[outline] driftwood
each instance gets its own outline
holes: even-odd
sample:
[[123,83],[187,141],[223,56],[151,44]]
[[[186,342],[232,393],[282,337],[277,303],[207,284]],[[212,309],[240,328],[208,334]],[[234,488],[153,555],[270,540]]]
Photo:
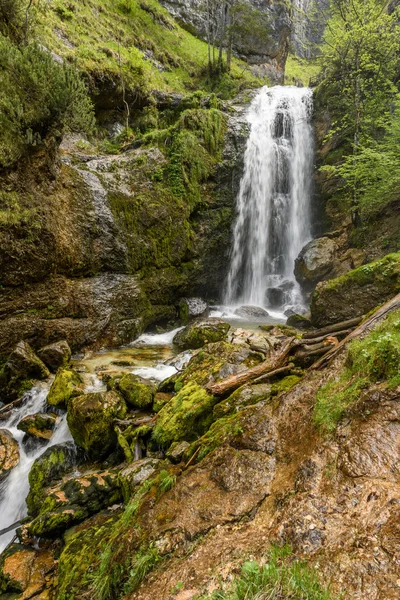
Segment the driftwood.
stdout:
[[[3,420],[8,417],[8,414],[13,408],[18,407],[23,404],[23,402],[27,399],[23,396],[7,404],[1,408],[0,409],[0,420]],[[6,414],[6,417],[1,416]]]
[[253,383],[259,383],[264,381],[278,374],[283,373],[289,371],[293,369],[295,365],[291,362],[285,366],[279,368],[262,375],[254,380]]
[[348,329],[355,327],[361,322],[364,317],[360,316],[349,320],[334,324],[312,332],[308,332],[303,335],[303,339],[311,339],[322,336]]
[[284,366],[293,347],[298,345],[298,341],[293,337],[291,337],[271,356],[266,360],[260,364],[236,375],[231,376],[217,383],[208,384],[206,389],[213,395],[220,396],[231,393],[243,385],[252,382],[259,377],[270,373]]
[[400,293],[386,303],[367,319],[363,322],[336,346],[310,367],[310,370],[317,370],[327,365],[341,350],[347,343],[372,329],[379,321],[383,319],[386,315],[395,310],[400,309]]
[[316,348],[303,351],[296,352],[295,357],[293,357],[297,360],[301,360],[309,358],[321,356],[326,354],[338,344],[332,344],[324,345]]

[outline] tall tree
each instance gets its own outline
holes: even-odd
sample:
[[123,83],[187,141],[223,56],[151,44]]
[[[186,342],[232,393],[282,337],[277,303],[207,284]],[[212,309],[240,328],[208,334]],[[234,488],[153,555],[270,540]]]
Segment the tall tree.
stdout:
[[[323,58],[324,79],[320,87],[320,92],[326,100],[333,122],[330,134],[339,137],[349,150],[345,157],[347,174],[352,163],[354,175],[357,170],[357,162],[361,147],[366,147],[382,133],[390,120],[392,105],[398,91],[394,82],[399,62],[400,42],[400,31],[398,23],[398,11],[388,12],[389,1],[385,0],[331,0],[331,18],[328,23]],[[347,180],[347,192],[351,197],[352,212],[357,212],[359,189],[357,178],[353,176]],[[336,173],[343,177],[342,166],[337,166]],[[335,166],[328,169],[335,174]]]

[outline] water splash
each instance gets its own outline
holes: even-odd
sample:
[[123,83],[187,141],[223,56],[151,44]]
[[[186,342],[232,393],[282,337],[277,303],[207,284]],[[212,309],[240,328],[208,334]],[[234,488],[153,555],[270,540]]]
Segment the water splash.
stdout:
[[234,227],[231,260],[225,293],[225,305],[247,304],[282,310],[302,304],[301,292],[293,274],[294,262],[301,249],[311,238],[310,215],[310,199],[313,159],[313,140],[311,123],[312,107],[312,92],[309,88],[285,87],[278,86],[271,88],[263,87],[250,106],[248,120],[251,128],[244,159],[245,165],[237,201],[237,219]]

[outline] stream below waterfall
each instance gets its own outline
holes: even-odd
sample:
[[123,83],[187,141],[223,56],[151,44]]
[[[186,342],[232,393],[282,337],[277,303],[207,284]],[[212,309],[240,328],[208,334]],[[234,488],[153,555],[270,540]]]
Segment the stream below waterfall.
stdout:
[[[8,430],[19,445],[20,462],[0,484],[0,530],[4,530],[24,518],[27,514],[26,498],[29,491],[29,472],[35,460],[39,457],[51,446],[73,440],[68,428],[65,413],[60,415],[50,440],[44,444],[37,444],[32,448],[27,447],[23,440],[25,434],[16,427],[25,416],[46,412],[48,408],[46,400],[53,378],[39,384],[24,394],[24,400],[21,405],[12,409],[11,414],[2,419],[0,413],[0,428]],[[95,352],[74,356],[71,366],[81,373],[85,384],[84,393],[104,391],[106,387],[99,376],[100,372],[129,372],[154,381],[159,382],[176,373],[183,365],[182,360],[191,358],[189,352],[176,364],[167,364],[177,355],[172,345],[173,337],[181,328],[161,334],[144,334],[129,345],[118,349]],[[0,551],[1,553],[15,536],[15,528],[0,536]]]

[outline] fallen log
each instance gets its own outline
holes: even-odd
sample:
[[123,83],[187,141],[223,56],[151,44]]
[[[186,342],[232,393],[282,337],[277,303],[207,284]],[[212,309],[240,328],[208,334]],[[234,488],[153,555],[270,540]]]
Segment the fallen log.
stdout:
[[361,316],[349,320],[334,324],[312,332],[308,332],[303,335],[303,339],[311,339],[344,330],[352,328],[357,326],[361,321],[365,317]]
[[252,368],[238,374],[229,377],[217,383],[208,384],[206,388],[210,393],[216,396],[222,396],[231,393],[243,385],[253,381],[262,375],[268,374],[285,365],[288,359],[288,356],[294,346],[298,346],[298,341],[294,336],[285,341],[282,345],[272,356],[268,356],[267,360]]
[[[299,343],[304,342],[304,344],[312,345],[315,344],[319,343],[325,340],[333,334],[329,333],[318,337],[312,338],[305,338],[303,335],[303,339],[299,341],[301,342]],[[336,338],[337,337],[345,337],[354,330],[354,326],[353,328],[349,328],[345,330],[334,332]]]
[[279,374],[283,373],[287,371],[291,371],[295,366],[292,362],[284,366],[269,372],[263,375],[262,375],[254,380],[253,383],[259,383],[264,381],[278,374]]
[[301,351],[297,352],[296,353],[294,357],[296,360],[300,360],[312,357],[325,355],[325,354],[331,350],[336,346],[338,345],[334,344],[331,344],[329,345],[325,345],[322,347],[305,351]]
[[372,329],[380,321],[387,315],[395,310],[400,309],[400,294],[398,294],[386,303],[373,314],[363,322],[336,346],[310,367],[310,370],[317,370],[324,367],[336,356],[347,343]]

